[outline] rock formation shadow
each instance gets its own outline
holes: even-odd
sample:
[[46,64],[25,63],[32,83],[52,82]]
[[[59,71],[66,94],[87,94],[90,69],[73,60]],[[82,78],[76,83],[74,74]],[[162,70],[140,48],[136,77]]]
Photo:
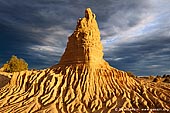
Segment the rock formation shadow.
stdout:
[[1,88],[8,84],[10,80],[10,78],[6,76],[0,74],[0,88]]

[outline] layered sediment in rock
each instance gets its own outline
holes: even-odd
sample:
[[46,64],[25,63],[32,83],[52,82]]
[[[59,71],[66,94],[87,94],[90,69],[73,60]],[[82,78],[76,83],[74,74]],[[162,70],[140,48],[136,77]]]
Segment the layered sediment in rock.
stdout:
[[85,12],[85,17],[79,20],[76,28],[73,34],[69,37],[66,49],[59,63],[60,64],[55,65],[50,68],[38,71],[25,71],[13,73],[11,80],[6,86],[0,89],[0,112],[10,113],[14,112],[21,113],[25,112],[44,113],[58,113],[69,112],[67,113],[75,112],[80,113],[84,112],[89,113],[93,112],[94,113],[116,113],[120,110],[128,111],[133,113],[138,112],[143,112],[142,109],[146,109],[148,113],[153,108],[159,108],[165,111],[166,110],[170,109],[170,88],[167,86],[163,86],[155,87],[154,85],[142,84],[138,81],[131,77],[127,75],[127,73],[114,68],[110,66],[103,58],[102,45],[100,41],[100,34],[97,23],[96,24],[95,16],[89,8]]
[[95,19],[96,18],[95,13],[94,15],[89,7],[85,12],[85,17],[81,19],[78,20],[76,28],[74,32],[68,39],[67,47],[59,63],[60,64],[66,65],[71,64],[84,64],[91,65],[89,64],[96,65],[100,64],[102,65],[106,65],[103,63],[107,63],[103,60],[103,51],[102,53],[103,48],[100,39],[100,34],[97,23]]

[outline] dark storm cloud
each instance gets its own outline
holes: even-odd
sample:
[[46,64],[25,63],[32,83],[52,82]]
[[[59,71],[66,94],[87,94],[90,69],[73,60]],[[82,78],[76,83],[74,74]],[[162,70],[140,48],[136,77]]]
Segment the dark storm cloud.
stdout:
[[[145,14],[139,14],[138,17],[140,17],[139,21],[133,26],[127,26],[126,28],[126,21],[123,21],[122,20],[122,25],[125,25],[125,29],[119,29],[120,27],[118,29],[114,26],[118,32],[114,34],[111,31],[112,35],[107,37],[108,33],[106,33],[107,40],[104,40],[103,42],[105,46],[105,59],[110,62],[111,65],[123,70],[130,71],[134,72],[139,75],[160,74],[170,73],[169,63],[170,59],[170,48],[169,50],[170,44],[170,11],[168,7],[167,7],[170,2],[166,2],[166,6],[163,2],[159,2],[159,4],[149,7],[148,13],[147,15],[144,9],[143,13]],[[159,1],[152,1],[153,5]],[[124,20],[129,20],[129,19],[125,16]],[[136,14],[138,13],[133,13]]]
[[[131,70],[138,74],[150,74],[153,72],[159,72],[154,70],[161,67],[162,71],[168,71],[167,67],[167,61],[169,54],[168,47],[169,45],[168,40],[169,36],[163,34],[167,34],[170,27],[170,23],[168,20],[170,16],[169,14],[168,5],[169,2],[166,2],[166,7],[162,1],[158,3],[152,0],[105,0],[89,1],[83,0],[79,1],[71,0],[63,1],[65,0],[31,0],[27,1],[19,0],[0,0],[0,59],[1,63],[6,61],[10,56],[14,54],[25,59],[29,63],[31,68],[44,68],[52,65],[58,62],[66,46],[67,41],[67,37],[74,31],[76,24],[77,19],[84,16],[84,10],[89,6],[97,16],[97,20],[101,31],[101,37],[104,47],[105,57],[109,62],[115,66],[120,69],[127,70]],[[147,65],[151,72],[140,71],[147,68],[144,66]],[[148,59],[142,55],[150,55],[155,58]],[[163,61],[157,65],[156,60]],[[156,50],[160,51],[157,53],[153,52]],[[159,56],[159,58],[153,56],[155,55]],[[168,21],[165,25],[164,21]],[[146,43],[148,39],[148,45]],[[162,46],[155,45],[157,44]]]
[[[47,1],[43,0],[36,1],[32,0],[27,1],[17,0],[16,1],[10,0],[5,1],[1,0],[0,3],[0,15],[1,33],[2,33],[0,38],[4,40],[0,42],[3,48],[5,43],[7,47],[1,51],[8,51],[10,54],[19,53],[21,54],[24,51],[31,51],[25,48],[34,48],[31,46],[41,45],[38,47],[51,46],[51,47],[56,46],[61,48],[65,48],[67,38],[70,33],[74,30],[76,23],[77,19],[84,16],[84,12],[85,8],[90,7],[93,9],[97,16],[99,23],[105,23],[109,19],[112,14],[116,13],[119,9],[123,10],[127,10],[129,6],[128,7],[127,2],[117,1],[112,1],[108,0],[104,1],[88,1],[90,2],[82,1],[76,1],[72,0],[68,1],[58,0],[60,1],[51,0]],[[132,9],[137,3],[130,0],[128,3]],[[42,52],[36,51],[40,54]]]
[[148,36],[142,36],[145,37],[145,40],[143,40],[136,42],[129,43],[117,46],[116,48],[108,52],[106,52],[106,57],[105,55],[106,60],[110,61],[110,64],[120,69],[124,69],[127,71],[131,71],[137,74],[149,75],[150,74],[156,75],[157,74],[162,74],[169,73],[170,67],[169,69],[170,53],[170,48],[169,50],[170,44],[170,35],[165,35],[165,33],[163,32],[159,32]]

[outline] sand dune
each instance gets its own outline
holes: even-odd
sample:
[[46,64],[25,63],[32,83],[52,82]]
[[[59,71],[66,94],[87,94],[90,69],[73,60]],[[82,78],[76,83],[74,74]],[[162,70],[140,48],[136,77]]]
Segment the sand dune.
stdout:
[[59,63],[47,69],[42,70],[38,71],[27,71],[17,72],[13,73],[12,77],[10,81],[7,85],[0,89],[0,112],[3,113],[62,113],[66,112],[67,113],[75,112],[78,113],[106,113],[129,112],[135,113],[142,112],[152,112],[150,111],[157,112],[157,111],[166,112],[170,109],[170,90],[169,85],[154,84],[149,82],[145,83],[132,77],[128,76],[126,72],[117,69],[110,66],[103,58],[102,45],[100,41],[100,34],[97,23],[95,19],[95,14],[92,13],[91,9],[87,8],[85,12],[85,17],[78,20],[77,26],[73,34],[69,37],[66,49]]

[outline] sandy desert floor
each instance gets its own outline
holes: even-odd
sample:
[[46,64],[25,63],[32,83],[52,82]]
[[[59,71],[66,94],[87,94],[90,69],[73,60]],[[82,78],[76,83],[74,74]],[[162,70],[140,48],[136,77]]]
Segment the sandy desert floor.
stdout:
[[[19,99],[18,95],[24,94],[23,90],[22,88],[17,91],[13,92],[11,92],[5,88],[9,88],[11,79],[9,75],[11,75],[11,73],[3,75],[1,75],[5,73],[1,73],[0,78],[1,98],[2,100],[2,95],[3,90],[5,91],[6,95],[8,95],[11,99],[11,101],[8,97],[8,102],[5,104],[1,103],[3,102],[0,100],[0,105],[2,105],[0,109],[1,112],[9,112],[9,113],[13,111],[16,112],[20,112],[22,113],[22,111],[27,112],[27,111],[34,112],[36,113],[38,108],[34,111],[33,109],[31,110],[31,109],[33,106],[29,109],[27,107],[24,107],[20,110],[15,106],[7,104],[9,102],[14,103],[17,105],[16,103],[19,102],[17,99],[21,100],[24,105],[24,102],[31,106],[32,105],[31,102],[29,103],[25,102],[29,100],[30,101],[30,97],[26,99],[23,97]],[[154,99],[159,99],[154,97],[157,97],[162,98],[159,100],[162,100],[169,104],[169,100],[167,100],[170,96],[169,97],[170,91],[170,83],[168,83],[162,82],[166,79],[165,78],[159,77],[159,81],[155,81],[154,79],[158,77],[155,77],[146,76],[144,77],[139,77],[133,78],[140,83],[142,87],[145,87],[148,93],[151,93],[144,96],[147,96],[144,98],[152,98],[148,96],[151,96],[155,98]],[[96,105],[96,109],[95,109],[90,111],[91,110],[86,111],[87,110],[79,110],[79,112],[95,112],[95,110],[98,112],[114,112],[112,113],[120,112],[124,112],[122,111],[123,109],[125,113],[128,112],[135,113],[153,113],[151,112],[158,113],[166,113],[170,112],[168,108],[160,107],[144,107],[146,106],[138,107],[134,106],[122,108],[121,106],[118,107],[116,102],[114,102],[115,106],[113,110],[109,111],[109,109],[105,111],[104,111],[97,110],[97,106]],[[58,110],[56,111],[52,109],[50,110],[45,110],[45,108],[44,108],[39,111],[40,113],[44,111],[52,113],[59,112],[75,112],[74,110],[72,111],[73,108],[67,111],[63,110]],[[46,105],[49,101],[54,102],[50,100],[54,99],[54,97],[53,97],[48,97],[46,94],[43,104]],[[36,94],[34,94],[35,90],[34,86],[30,89],[34,89],[34,93],[33,91],[28,91],[30,92],[24,95],[28,95],[27,96],[31,93],[32,97],[36,97]],[[111,103],[113,100],[112,98],[112,101],[107,102],[106,101],[105,106],[109,106],[109,103],[113,106]],[[121,98],[118,103],[122,103],[123,99],[120,95]],[[137,101],[137,104],[140,104],[139,100],[136,100],[136,99],[133,101]],[[99,102],[94,103],[93,106],[95,106],[95,104],[98,105],[98,103]],[[70,98],[74,98],[70,95],[67,99]],[[148,101],[153,101],[153,99],[151,99],[147,100]],[[13,108],[13,110],[9,109],[9,107]],[[41,88],[39,89],[36,90],[44,90]],[[113,98],[117,101],[118,98]],[[133,98],[127,96],[126,98]],[[32,75],[33,75],[37,72],[34,73],[33,71]],[[142,96],[142,94],[144,92],[140,92]],[[165,102],[159,102],[163,104]],[[26,110],[23,110],[24,108],[28,110],[24,111]],[[16,102],[13,100],[17,100],[18,101]],[[20,105],[19,109],[22,108]],[[135,98],[136,95],[134,95],[134,99]],[[9,93],[13,93],[14,94],[9,94]],[[9,95],[13,95],[14,96],[9,96]],[[53,81],[51,78],[51,82]],[[39,107],[41,108],[41,104]],[[91,106],[89,106],[90,108],[91,109]],[[23,73],[22,73],[23,75],[25,74]],[[13,75],[16,76],[16,74]],[[15,89],[17,89],[16,86]],[[131,96],[133,95],[131,94],[130,94]],[[6,97],[5,101],[7,99]],[[45,98],[49,98],[47,99],[45,99]],[[60,106],[59,103],[58,106]],[[59,108],[62,109],[62,108],[63,107]],[[57,89],[56,92],[57,94]],[[76,103],[75,101],[74,104]],[[152,103],[155,104],[154,102]],[[5,106],[7,107],[2,107]]]

